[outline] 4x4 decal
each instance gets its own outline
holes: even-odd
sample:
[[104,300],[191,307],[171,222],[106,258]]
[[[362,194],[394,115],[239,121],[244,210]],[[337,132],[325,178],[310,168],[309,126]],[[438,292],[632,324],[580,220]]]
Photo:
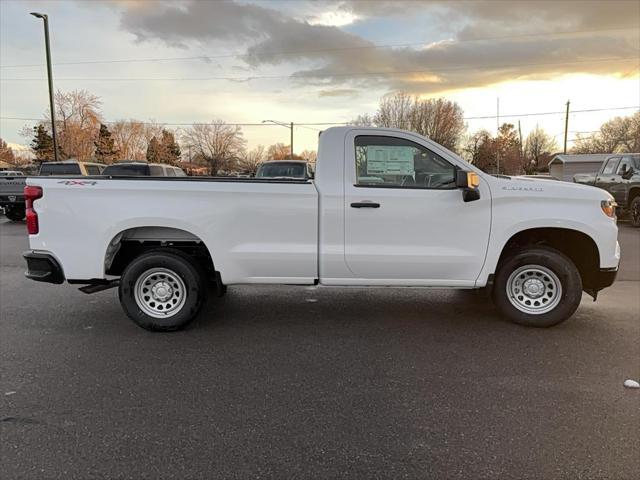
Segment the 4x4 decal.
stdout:
[[75,185],[84,186],[93,186],[97,184],[99,182],[95,181],[73,180],[62,180],[56,183],[61,184],[63,184],[69,186]]

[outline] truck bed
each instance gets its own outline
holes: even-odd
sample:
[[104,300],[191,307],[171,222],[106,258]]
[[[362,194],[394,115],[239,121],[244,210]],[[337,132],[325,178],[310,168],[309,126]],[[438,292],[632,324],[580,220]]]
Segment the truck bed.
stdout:
[[67,279],[104,278],[106,256],[110,243],[121,234],[135,236],[134,230],[141,225],[164,229],[168,242],[189,231],[190,238],[206,243],[217,262],[215,269],[224,272],[224,283],[285,283],[312,284],[317,277],[317,250],[318,194],[311,181],[221,177],[130,177],[124,178],[57,176],[53,177],[30,177],[26,183],[43,187],[43,197],[35,202],[40,224],[40,234],[31,236],[31,248],[55,252]]

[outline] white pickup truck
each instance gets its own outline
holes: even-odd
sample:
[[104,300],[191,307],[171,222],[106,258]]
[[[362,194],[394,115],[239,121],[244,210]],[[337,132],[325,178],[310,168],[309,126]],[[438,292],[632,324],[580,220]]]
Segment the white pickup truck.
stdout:
[[583,290],[595,297],[598,291],[614,283],[620,256],[613,198],[603,190],[578,184],[489,175],[462,160],[456,154],[421,136],[402,130],[346,127],[325,130],[319,137],[319,153],[315,178],[298,180],[167,177],[66,177],[28,178],[25,190],[30,248],[24,255],[28,265],[27,278],[44,282],[83,284],[81,290],[90,293],[118,285],[122,308],[135,323],[149,330],[163,331],[180,329],[197,315],[210,290],[222,295],[230,284],[267,284],[478,289],[488,287],[499,311],[516,323],[532,326],[552,326],[570,317],[579,306]]

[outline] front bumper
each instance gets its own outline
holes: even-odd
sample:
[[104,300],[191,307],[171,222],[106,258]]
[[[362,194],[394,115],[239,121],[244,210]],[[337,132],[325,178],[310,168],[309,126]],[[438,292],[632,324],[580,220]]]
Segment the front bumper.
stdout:
[[595,281],[593,287],[596,292],[612,285],[616,278],[618,271],[618,267],[601,269],[597,273],[595,277]]
[[65,279],[63,271],[57,260],[51,254],[31,251],[27,251],[23,255],[27,263],[27,271],[25,272],[25,276],[30,279],[36,281],[58,284],[62,284]]

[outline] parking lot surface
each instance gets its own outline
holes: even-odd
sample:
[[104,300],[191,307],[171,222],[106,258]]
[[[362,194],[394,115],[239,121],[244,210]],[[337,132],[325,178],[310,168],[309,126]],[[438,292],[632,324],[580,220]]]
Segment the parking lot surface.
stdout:
[[24,224],[0,221],[0,460],[3,478],[484,478],[637,478],[640,471],[640,390],[623,389],[624,379],[640,379],[640,230],[621,225],[622,263],[618,281],[594,302],[586,294],[574,318],[552,329],[529,329],[501,320],[486,299],[471,292],[412,289],[347,289],[288,287],[230,287],[226,297],[210,303],[187,331],[155,335],[137,327],[122,314],[115,289],[87,296],[72,286],[40,284],[26,280],[21,253],[28,247]]

